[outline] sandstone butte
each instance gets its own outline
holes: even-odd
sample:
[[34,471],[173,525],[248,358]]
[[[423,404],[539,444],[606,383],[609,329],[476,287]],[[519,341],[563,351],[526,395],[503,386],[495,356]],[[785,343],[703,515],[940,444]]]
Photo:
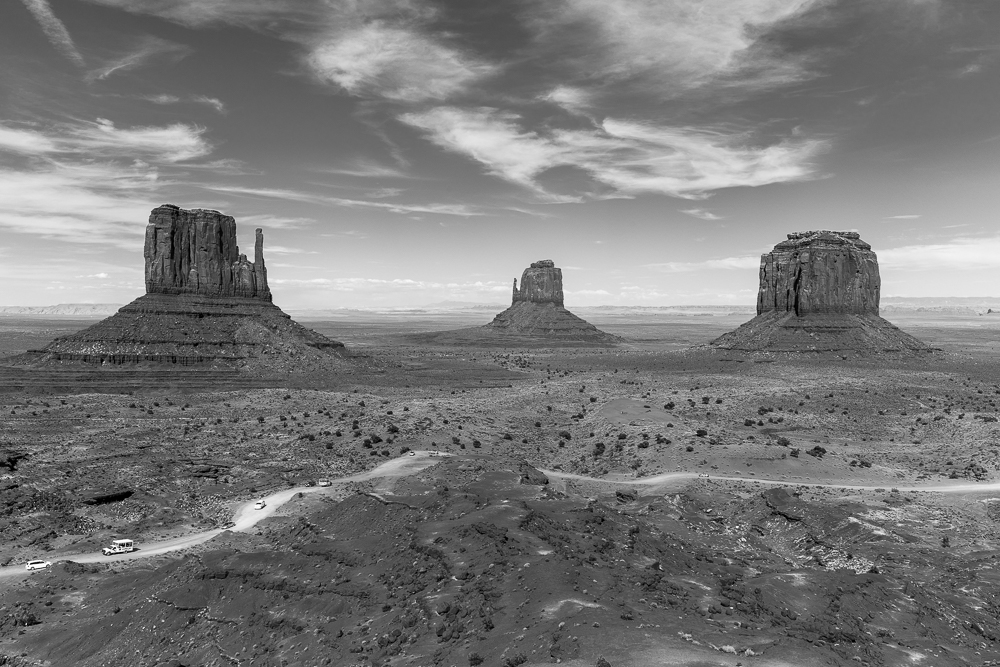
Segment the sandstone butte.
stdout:
[[618,337],[606,333],[567,310],[564,306],[562,271],[550,260],[541,260],[531,264],[522,274],[519,289],[517,279],[514,280],[511,306],[497,315],[492,322],[479,329],[491,335],[514,335],[551,338],[572,341],[612,343],[621,341]]
[[186,210],[173,205],[162,205],[152,210],[146,230],[144,250],[146,294],[121,308],[117,313],[88,328],[53,341],[43,349],[27,353],[20,361],[29,363],[76,362],[115,365],[149,362],[187,365],[260,361],[301,360],[326,356],[345,347],[295,322],[272,302],[263,255],[263,232],[256,229],[254,262],[238,251],[235,219],[212,210]]
[[822,231],[794,232],[761,257],[756,317],[735,330],[712,341],[712,347],[729,350],[757,352],[845,352],[869,353],[930,351],[927,346],[879,316],[880,278],[877,256],[857,232]]

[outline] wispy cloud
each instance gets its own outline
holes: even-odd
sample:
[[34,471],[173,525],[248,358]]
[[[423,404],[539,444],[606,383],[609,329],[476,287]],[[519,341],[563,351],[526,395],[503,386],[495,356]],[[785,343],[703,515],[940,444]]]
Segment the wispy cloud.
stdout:
[[352,95],[377,97],[404,102],[417,102],[429,100],[442,100],[462,90],[471,83],[494,72],[495,66],[478,60],[408,27],[393,26],[375,22],[344,32],[338,32],[317,42],[306,62],[320,78],[335,83]]
[[607,118],[601,125],[588,130],[527,131],[520,127],[521,118],[514,114],[490,108],[464,109],[452,107],[438,107],[428,111],[403,114],[400,120],[425,131],[433,142],[446,149],[475,159],[496,176],[550,195],[538,182],[538,177],[549,169],[562,166],[574,167],[585,171],[597,182],[625,195],[647,192],[657,192],[679,197],[698,198],[715,189],[803,180],[813,177],[812,159],[825,148],[825,142],[818,140],[785,141],[765,147],[749,147],[745,136],[688,127],[664,127]]
[[84,59],[76,47],[65,25],[54,15],[47,0],[22,0],[24,4],[38,22],[50,43],[67,58],[80,67],[85,67]]
[[104,80],[113,74],[135,69],[146,64],[155,59],[165,60],[176,62],[190,53],[192,49],[188,46],[152,36],[145,36],[139,40],[135,47],[128,53],[113,59],[101,66],[92,70],[88,74],[88,78],[92,80]]
[[909,220],[921,218],[921,214],[903,214],[901,215],[886,216],[884,219],[889,220]]
[[823,0],[599,0],[554,0],[536,5],[531,16],[543,51],[560,61],[573,63],[572,74],[600,85],[618,81],[641,81],[647,89],[660,95],[673,96],[710,83],[723,84],[730,88],[762,89],[810,77],[805,61],[778,52],[766,37],[773,27],[802,16],[812,9],[825,4]]
[[12,154],[18,167],[0,166],[0,227],[14,232],[85,244],[101,244],[132,249],[140,247],[151,200],[166,185],[159,172],[207,154],[211,149],[199,128],[180,124],[162,127],[118,128],[108,121],[64,123],[45,128],[0,125],[0,155]]
[[224,102],[216,98],[202,95],[198,95],[181,97],[176,95],[168,94],[158,94],[154,95],[145,95],[140,98],[155,104],[166,105],[185,103],[203,104],[212,108],[219,113],[224,114],[228,112]]
[[757,270],[760,265],[760,257],[744,256],[742,257],[731,257],[719,259],[713,259],[696,262],[672,262],[647,264],[643,267],[659,272],[670,273],[683,273],[707,270]]
[[696,208],[684,209],[679,212],[704,220],[709,220],[711,221],[723,219],[722,217],[704,209]]
[[485,215],[485,213],[473,207],[460,204],[392,204],[385,202],[358,200],[334,197],[294,190],[270,188],[256,188],[222,185],[202,185],[203,188],[213,191],[249,196],[279,199],[354,208],[364,208],[381,209],[400,214],[417,213],[429,213],[467,217]]
[[119,128],[107,119],[98,119],[94,122],[65,123],[53,126],[47,133],[30,127],[13,127],[0,125],[0,150],[29,156],[86,154],[90,158],[113,158],[148,159],[170,162],[179,162],[203,156],[211,152],[211,147],[203,137],[205,129],[180,123],[162,127],[154,126]]
[[406,278],[379,279],[375,278],[348,277],[344,278],[271,279],[268,281],[278,285],[293,285],[345,292],[362,292],[383,291],[387,289],[409,292],[432,291],[446,291],[452,296],[464,296],[477,293],[506,294],[510,289],[510,284],[506,281],[443,282]]
[[986,238],[957,238],[944,243],[918,245],[918,244],[877,251],[881,270],[927,271],[929,266],[939,270],[947,269],[954,270],[1000,269],[1000,237],[988,237]]

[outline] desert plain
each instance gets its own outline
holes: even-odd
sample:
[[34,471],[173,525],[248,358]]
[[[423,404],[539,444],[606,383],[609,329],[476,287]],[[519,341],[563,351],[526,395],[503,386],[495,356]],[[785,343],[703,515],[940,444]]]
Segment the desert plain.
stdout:
[[[708,342],[751,318],[753,309],[593,309],[573,311],[623,342],[592,346],[524,338],[477,343],[440,332],[487,323],[494,310],[292,313],[301,324],[346,345],[338,366],[256,376],[224,368],[0,369],[0,665],[488,665],[779,667],[826,665],[1000,665],[1000,421],[1000,315],[965,309],[882,308],[884,317],[937,350],[920,355],[737,354],[705,347]],[[95,318],[0,317],[0,356],[15,355],[95,323]],[[102,558],[100,548],[116,538],[134,538],[138,552]],[[30,559],[50,560],[52,568],[28,573],[23,564]]]

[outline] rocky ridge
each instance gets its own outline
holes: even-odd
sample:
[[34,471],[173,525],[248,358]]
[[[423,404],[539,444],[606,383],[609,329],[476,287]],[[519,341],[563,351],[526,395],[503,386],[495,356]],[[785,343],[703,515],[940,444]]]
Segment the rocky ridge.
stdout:
[[879,316],[880,278],[876,255],[858,233],[821,230],[788,234],[787,239],[761,257],[756,318],[711,342],[712,347],[738,351],[789,352],[836,352],[851,351],[864,353],[929,351],[928,347]]
[[321,360],[342,345],[300,325],[272,303],[263,256],[263,230],[256,229],[255,262],[251,262],[237,249],[235,220],[216,211],[183,209],[165,204],[152,210],[148,223],[144,251],[147,293],[118,310],[115,314],[82,331],[56,339],[43,349],[29,352],[14,363],[34,365],[61,362],[81,362],[113,366],[148,362],[187,365],[246,363],[251,360],[276,362],[290,357]]

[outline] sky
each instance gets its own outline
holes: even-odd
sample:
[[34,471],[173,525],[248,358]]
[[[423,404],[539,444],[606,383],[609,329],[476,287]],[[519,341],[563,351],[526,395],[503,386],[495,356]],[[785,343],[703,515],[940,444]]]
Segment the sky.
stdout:
[[795,230],[857,230],[879,255],[883,296],[1000,296],[1000,3],[993,0],[98,0],[6,0],[0,11],[0,305],[127,302],[143,293],[142,240],[150,209],[164,203],[217,210],[236,217],[242,249],[252,251],[253,229],[263,227],[269,280],[276,305],[291,308],[411,307],[443,302],[506,303],[512,282],[533,261],[552,258],[563,270],[567,306],[754,304],[760,255]]

